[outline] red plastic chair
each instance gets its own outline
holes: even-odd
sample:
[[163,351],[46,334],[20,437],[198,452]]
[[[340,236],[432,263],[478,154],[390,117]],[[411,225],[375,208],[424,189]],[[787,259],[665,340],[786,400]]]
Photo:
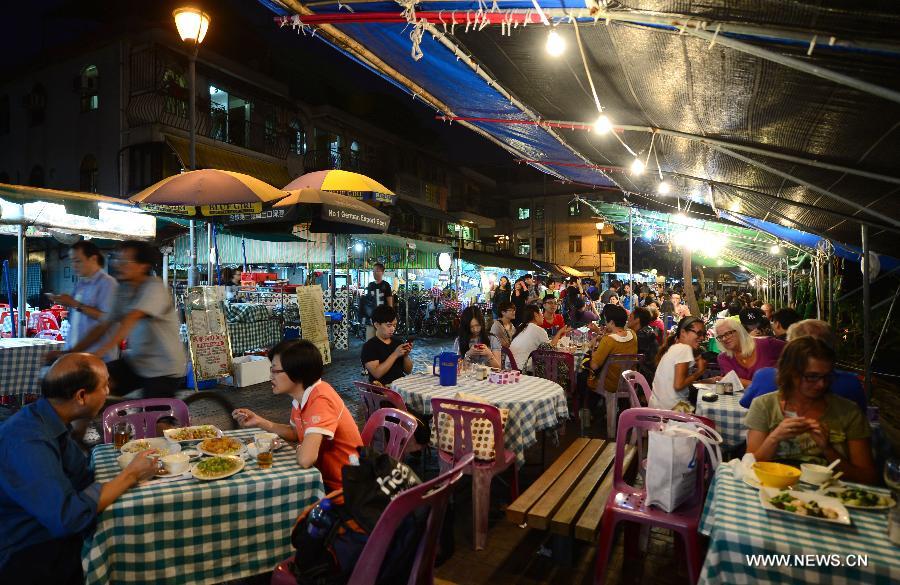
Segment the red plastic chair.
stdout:
[[[571,353],[563,351],[545,350],[534,350],[530,355],[534,375],[558,383],[567,376],[565,389],[568,396],[572,397],[574,412],[578,413],[579,409],[577,390],[577,382],[575,356]],[[562,366],[566,366],[568,371],[565,377],[561,372]]]
[[[638,435],[651,430],[658,430],[669,420],[684,422],[702,423],[701,418],[671,411],[646,408],[631,408],[621,414],[616,440],[616,453],[614,467],[614,485],[605,505],[596,561],[595,585],[605,584],[607,566],[619,523],[623,521],[671,529],[680,535],[684,542],[687,558],[690,583],[697,583],[703,561],[703,557],[698,535],[698,528],[705,495],[705,473],[697,473],[697,487],[693,497],[673,512],[667,513],[657,508],[652,508],[646,504],[646,487],[637,488],[627,483],[623,476],[624,448],[628,441],[628,433],[634,430]],[[697,454],[698,468],[705,469],[706,451],[703,445],[698,443]],[[638,461],[643,461],[642,441],[638,440]],[[627,537],[626,542],[626,556],[630,543]]]
[[64,341],[60,331],[51,329],[45,329],[38,332],[35,336],[35,338],[40,339],[46,339],[51,340]]
[[47,311],[43,311],[36,315],[35,326],[35,331],[38,333],[45,330],[59,330],[59,323],[55,315],[51,312]]
[[488,515],[490,504],[490,489],[492,478],[510,468],[512,475],[510,486],[510,497],[513,502],[518,496],[518,477],[516,465],[516,453],[504,447],[503,428],[499,409],[492,405],[436,397],[431,399],[433,419],[439,437],[440,416],[442,413],[450,418],[454,426],[454,444],[452,454],[438,449],[440,465],[442,471],[450,468],[463,458],[473,453],[473,445],[471,429],[474,421],[487,419],[493,428],[495,460],[491,461],[475,460],[472,465],[466,472],[472,474],[472,486],[474,541],[476,551],[485,548],[488,529]]
[[[184,427],[190,425],[190,414],[187,406],[182,400],[165,398],[153,398],[121,402],[107,408],[102,415],[102,422],[105,444],[113,441],[113,427],[116,423],[123,422],[131,423],[134,427],[135,431],[133,439],[140,439],[157,436],[156,431],[156,424],[159,419],[166,416],[175,416]],[[140,412],[126,412],[134,409],[140,409]]]
[[611,354],[606,359],[597,378],[598,382],[597,387],[594,391],[604,397],[606,403],[607,423],[607,438],[616,437],[616,431],[618,415],[618,398],[630,399],[630,395],[627,387],[620,378],[615,393],[605,391],[605,384],[611,365],[619,365],[622,371],[629,369],[637,369],[640,362],[644,358],[643,354]]
[[361,434],[362,441],[366,445],[370,445],[377,431],[383,429],[382,436],[386,436],[384,440],[384,452],[394,459],[401,460],[409,443],[412,439],[418,424],[416,418],[406,412],[393,408],[381,408],[373,413],[367,420]]
[[516,370],[520,370],[512,353],[509,347],[501,347],[501,366],[505,368]]
[[[406,585],[434,585],[434,562],[438,547],[438,540],[452,489],[474,460],[471,453],[459,460],[453,468],[433,479],[403,492],[395,497],[384,511],[369,537],[348,581],[354,585],[374,585],[398,527],[409,515],[426,506],[429,510],[425,525],[425,531],[420,540]],[[276,565],[270,585],[297,585],[290,566],[293,561],[292,557]]]

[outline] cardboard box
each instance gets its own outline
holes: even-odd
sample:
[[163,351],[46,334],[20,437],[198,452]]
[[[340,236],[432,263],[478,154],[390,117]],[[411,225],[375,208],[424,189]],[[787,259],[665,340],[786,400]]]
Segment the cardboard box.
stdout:
[[233,365],[234,375],[223,380],[223,384],[239,387],[244,387],[269,381],[271,362],[267,357],[261,356],[249,355],[233,358]]

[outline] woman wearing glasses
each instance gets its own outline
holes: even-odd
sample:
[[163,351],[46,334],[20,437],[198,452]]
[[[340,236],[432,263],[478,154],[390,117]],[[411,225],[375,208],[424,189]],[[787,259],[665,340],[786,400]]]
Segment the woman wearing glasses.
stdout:
[[[678,406],[681,411],[690,409],[689,399],[690,385],[700,380],[707,367],[706,361],[701,357],[694,357],[695,352],[699,350],[700,343],[706,336],[706,328],[704,322],[697,317],[687,316],[680,320],[674,333],[669,336],[657,355],[657,367],[652,387],[652,395],[650,399],[650,407],[671,410]],[[695,373],[689,374],[690,367],[696,365]]]
[[777,366],[778,391],[759,397],[752,402],[745,423],[747,427],[747,453],[753,453],[757,461],[779,461],[796,465],[804,462],[825,465],[837,459],[841,460],[835,471],[842,471],[846,480],[872,484],[877,480],[870,443],[870,428],[861,411],[853,402],[835,395],[829,391],[835,354],[827,344],[814,337],[802,337],[787,344]]
[[715,326],[716,338],[719,344],[721,351],[718,356],[718,362],[723,376],[732,371],[736,373],[745,388],[749,386],[755,372],[763,368],[775,366],[786,343],[773,337],[752,337],[739,321],[730,318],[720,320]]

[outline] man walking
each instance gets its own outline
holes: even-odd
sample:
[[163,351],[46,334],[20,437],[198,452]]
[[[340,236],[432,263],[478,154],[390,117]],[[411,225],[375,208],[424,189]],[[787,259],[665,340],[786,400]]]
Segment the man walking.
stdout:
[[374,264],[373,276],[374,280],[368,284],[365,294],[361,300],[361,312],[367,324],[366,331],[366,340],[372,339],[375,335],[375,328],[372,321],[372,317],[376,308],[385,304],[392,307],[394,306],[394,298],[391,285],[383,279],[385,267],[381,262]]

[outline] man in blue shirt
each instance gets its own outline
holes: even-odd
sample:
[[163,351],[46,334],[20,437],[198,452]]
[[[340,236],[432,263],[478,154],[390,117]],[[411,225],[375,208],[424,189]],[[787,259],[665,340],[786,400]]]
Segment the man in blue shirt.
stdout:
[[[856,375],[851,372],[839,370],[833,370],[830,386],[830,391],[834,394],[855,402],[865,414],[867,410],[867,399],[863,388]],[[788,342],[802,337],[809,336],[815,337],[826,343],[829,347],[834,348],[836,343],[836,338],[827,322],[815,319],[807,319],[795,323],[788,328],[787,337]],[[767,367],[759,370],[754,374],[750,385],[745,390],[740,400],[740,404],[746,408],[750,407],[752,401],[757,397],[773,392],[777,390],[777,368]]]
[[157,461],[149,451],[141,452],[115,479],[103,484],[94,481],[94,474],[85,455],[71,436],[70,422],[77,419],[97,417],[109,392],[107,370],[101,359],[89,354],[68,354],[54,363],[42,381],[42,398],[24,408],[0,427],[0,572],[0,583],[18,585],[52,583],[63,584],[83,582],[81,551],[84,533],[92,527],[96,516],[131,487],[156,473]]
[[[73,290],[72,294],[52,295],[51,300],[55,303],[63,305],[69,308],[70,329],[67,335],[65,349],[72,349],[80,341],[97,325],[104,320],[112,308],[118,286],[117,280],[102,270],[105,263],[104,255],[92,241],[79,241],[71,247],[70,258],[74,271],[80,277]],[[115,348],[103,356],[104,361],[108,362],[118,358],[118,350]],[[84,350],[90,352],[99,348],[104,340],[100,340]]]

